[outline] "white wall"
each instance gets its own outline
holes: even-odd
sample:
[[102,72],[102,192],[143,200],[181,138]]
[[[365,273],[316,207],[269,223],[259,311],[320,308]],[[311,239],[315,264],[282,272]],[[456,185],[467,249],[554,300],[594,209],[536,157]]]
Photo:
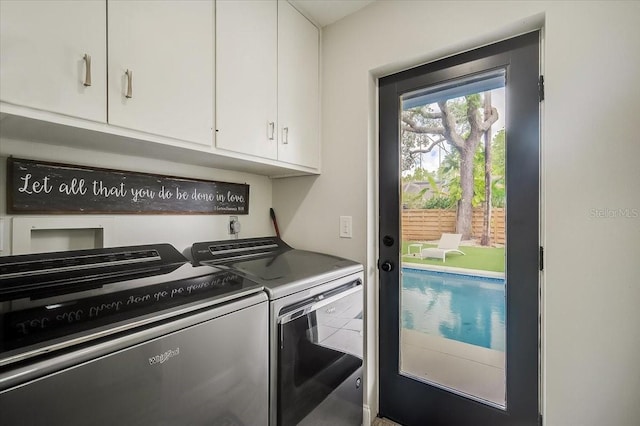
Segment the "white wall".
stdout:
[[[272,200],[272,184],[269,178],[257,175],[182,164],[180,163],[91,151],[31,142],[2,139],[0,145],[0,215],[3,219],[3,249],[0,255],[11,255],[11,233],[13,216],[6,214],[6,157],[10,155],[20,158],[49,161],[147,173],[239,183],[250,184],[249,214],[238,216],[242,227],[239,237],[244,238],[270,235],[274,234],[269,214]],[[171,243],[181,252],[197,241],[228,239],[229,215],[98,215],[111,223],[106,238],[109,246],[115,246],[157,243]],[[88,215],[75,216],[65,215],[64,217],[79,221],[86,220]],[[43,217],[59,219],[59,215]],[[14,217],[29,217],[27,214]]]
[[[367,360],[366,401],[373,417],[377,413],[376,354],[377,305],[376,256],[376,77],[544,26],[543,71],[546,83],[546,98],[543,108],[543,200],[543,243],[547,252],[543,283],[543,413],[546,425],[636,425],[640,416],[640,239],[640,217],[597,217],[614,209],[640,209],[640,143],[638,125],[640,114],[640,2],[410,1],[380,1],[324,29],[322,95],[323,173],[320,177],[291,179],[274,182],[274,203],[285,239],[295,246],[325,251],[363,261],[367,266]],[[354,238],[338,239],[338,216],[353,215]]]

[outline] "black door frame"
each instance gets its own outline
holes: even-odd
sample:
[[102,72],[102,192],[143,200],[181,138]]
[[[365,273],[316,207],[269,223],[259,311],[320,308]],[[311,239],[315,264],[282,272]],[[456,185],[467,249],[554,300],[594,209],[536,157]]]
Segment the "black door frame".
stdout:
[[[540,137],[539,126],[539,60],[540,32],[536,31],[379,79],[379,260],[380,268],[379,359],[379,414],[406,425],[537,425],[539,417],[539,246]],[[439,83],[499,68],[506,69],[507,89],[506,110],[507,215],[506,232],[507,309],[506,316],[506,411],[417,381],[399,374],[399,310],[401,255],[399,166],[400,162],[399,127],[400,95]],[[517,169],[508,165],[518,164]]]

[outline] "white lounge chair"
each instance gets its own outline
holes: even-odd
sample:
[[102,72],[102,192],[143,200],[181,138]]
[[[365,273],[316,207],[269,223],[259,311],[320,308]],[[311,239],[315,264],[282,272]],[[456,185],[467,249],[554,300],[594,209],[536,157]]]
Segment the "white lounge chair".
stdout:
[[438,243],[437,248],[425,248],[421,250],[421,258],[441,258],[444,264],[445,263],[446,254],[452,252],[456,252],[460,254],[465,255],[466,254],[458,249],[463,234],[453,234],[443,233]]

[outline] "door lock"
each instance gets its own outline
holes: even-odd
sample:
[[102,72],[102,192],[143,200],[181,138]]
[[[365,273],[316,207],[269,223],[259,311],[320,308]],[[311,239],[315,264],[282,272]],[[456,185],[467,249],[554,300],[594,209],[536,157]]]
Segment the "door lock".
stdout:
[[394,266],[392,262],[386,261],[381,264],[380,269],[385,272],[391,272],[394,268]]

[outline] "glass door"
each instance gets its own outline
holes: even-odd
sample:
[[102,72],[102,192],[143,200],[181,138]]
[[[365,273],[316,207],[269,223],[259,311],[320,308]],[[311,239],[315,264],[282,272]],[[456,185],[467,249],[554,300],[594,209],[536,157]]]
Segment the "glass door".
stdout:
[[539,33],[536,32],[381,79],[380,88],[380,414],[406,425],[437,424],[536,424],[538,420],[538,305],[539,141],[538,56]]

